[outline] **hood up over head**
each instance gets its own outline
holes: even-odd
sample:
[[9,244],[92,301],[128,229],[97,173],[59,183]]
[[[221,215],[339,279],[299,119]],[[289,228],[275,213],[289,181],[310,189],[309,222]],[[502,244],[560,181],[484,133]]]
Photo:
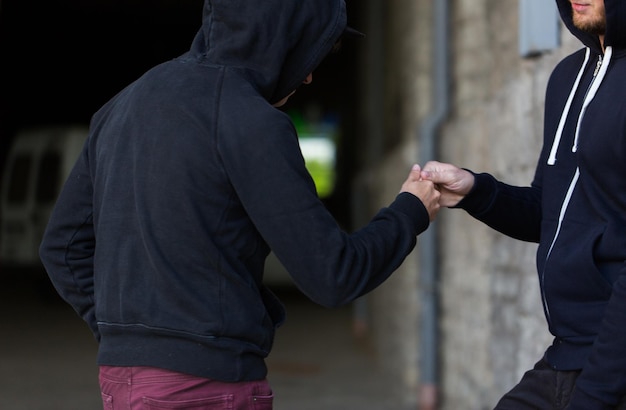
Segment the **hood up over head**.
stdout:
[[[605,47],[612,47],[614,51],[624,49],[626,49],[626,2],[622,0],[604,0],[606,15],[606,30],[604,43]],[[572,6],[570,0],[556,0],[560,15],[564,23],[571,33],[581,41],[585,46],[590,48],[597,53],[601,53],[601,48],[599,40],[596,36],[582,31],[574,26],[572,14]]]
[[205,0],[204,4],[202,25],[193,42],[190,53],[201,63],[220,65],[239,71],[249,80],[270,103],[278,102],[302,84],[308,74],[312,72],[330,52],[346,30],[346,10],[344,0],[265,0],[261,1],[239,0]]

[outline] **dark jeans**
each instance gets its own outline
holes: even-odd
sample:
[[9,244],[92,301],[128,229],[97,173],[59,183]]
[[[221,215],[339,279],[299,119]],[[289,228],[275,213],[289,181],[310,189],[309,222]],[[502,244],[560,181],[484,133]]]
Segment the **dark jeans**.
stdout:
[[[526,372],[518,384],[501,398],[494,410],[559,410],[564,409],[569,403],[576,379],[581,371],[557,371],[553,369],[543,359],[536,363],[533,369]],[[621,404],[614,410],[626,410],[626,400],[622,400]]]

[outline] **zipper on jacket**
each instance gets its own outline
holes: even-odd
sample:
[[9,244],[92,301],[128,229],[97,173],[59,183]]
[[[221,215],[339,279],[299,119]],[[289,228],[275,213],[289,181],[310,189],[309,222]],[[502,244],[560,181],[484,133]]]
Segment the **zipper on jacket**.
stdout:
[[[596,66],[594,70],[593,77],[595,79],[601,67],[602,63],[602,55],[599,55],[598,58],[598,62],[597,60]],[[588,93],[590,86],[591,88],[591,82],[588,88],[586,94]]]
[[546,319],[550,325],[550,314],[545,289],[545,273],[548,260],[559,235],[564,217],[572,195],[580,174],[579,168],[576,168],[576,171],[569,185],[566,196],[561,207],[557,228],[550,246],[547,252],[544,265],[541,276],[541,288],[543,303],[546,313]]
[[[602,55],[598,55],[598,59],[596,63],[596,65],[593,72],[592,78],[588,85],[584,95],[583,100],[584,101],[586,100],[590,90],[597,76],[602,65]],[[580,123],[577,125],[576,134],[578,131],[578,126]]]
[[[603,60],[603,56],[600,54],[597,61],[596,66],[594,70],[592,78],[586,90],[583,100],[583,105],[576,125],[574,143],[572,147],[572,153],[577,151],[579,136],[579,131],[587,106],[591,101],[594,97],[596,92],[599,85],[595,85],[599,73],[602,68]],[[592,97],[588,99],[590,90],[595,86]],[[602,80],[600,78],[600,83]]]

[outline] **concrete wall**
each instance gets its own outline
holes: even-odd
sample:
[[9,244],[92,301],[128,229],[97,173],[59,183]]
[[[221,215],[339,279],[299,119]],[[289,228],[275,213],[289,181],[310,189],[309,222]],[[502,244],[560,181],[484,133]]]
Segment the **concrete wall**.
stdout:
[[[541,307],[534,258],[536,245],[513,240],[487,228],[460,210],[443,209],[436,224],[439,252],[440,337],[439,350],[440,409],[491,409],[500,397],[517,382],[525,370],[531,367],[551,341]],[[475,170],[488,172],[511,184],[528,185],[532,178],[542,139],[543,107],[545,87],[552,68],[563,57],[579,47],[579,43],[562,27],[561,48],[532,58],[521,58],[518,53],[518,2],[495,0],[451,0],[451,28],[449,49],[451,62],[451,110],[438,139],[438,159]],[[370,207],[365,214],[387,203],[396,193],[410,166],[419,156],[418,129],[431,108],[432,60],[432,1],[398,0],[383,2],[370,0],[365,18],[368,35],[365,51],[366,72],[363,78],[363,87],[367,92],[362,118],[367,144],[377,156],[363,157],[364,170],[357,181],[356,194],[369,198]],[[418,252],[414,253],[393,277],[366,298],[374,343],[389,377],[397,379],[398,393],[407,409],[417,408],[420,380],[420,288]],[[364,214],[361,208],[354,215]]]

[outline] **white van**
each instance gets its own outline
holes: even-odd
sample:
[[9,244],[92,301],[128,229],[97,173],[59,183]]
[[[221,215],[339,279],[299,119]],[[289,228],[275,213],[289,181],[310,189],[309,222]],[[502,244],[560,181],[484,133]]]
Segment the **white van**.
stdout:
[[3,267],[16,268],[33,268],[41,266],[38,249],[52,209],[60,191],[82,149],[88,133],[88,126],[80,125],[44,127],[25,130],[16,135],[3,166],[0,217],[0,263]]

